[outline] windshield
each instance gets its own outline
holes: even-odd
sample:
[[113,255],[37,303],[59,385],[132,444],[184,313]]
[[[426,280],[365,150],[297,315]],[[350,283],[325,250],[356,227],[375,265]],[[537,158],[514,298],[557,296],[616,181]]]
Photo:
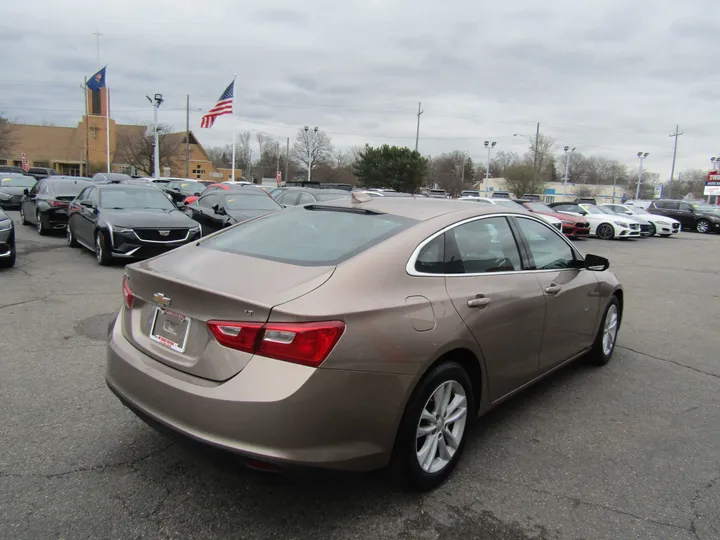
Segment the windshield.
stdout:
[[18,177],[5,177],[0,180],[0,187],[24,187],[28,188],[34,186],[36,182],[35,178],[31,177],[24,177],[20,176]]
[[342,193],[314,193],[314,197],[315,197],[317,201],[328,201],[342,199],[347,199],[351,197],[351,192],[344,192]]
[[277,210],[282,208],[280,205],[268,196],[262,195],[253,195],[234,194],[230,195],[226,195],[224,199],[226,209],[231,211],[240,210]]
[[529,203],[525,203],[526,206],[530,209],[537,212],[555,212],[555,210],[544,204],[539,202],[531,202]]
[[340,211],[309,206],[273,213],[257,220],[250,221],[203,242],[203,247],[301,266],[334,266],[366,250],[416,223],[413,219],[387,214],[370,214],[359,211]]
[[589,205],[587,206],[583,206],[582,208],[587,212],[591,214],[597,215],[602,214],[610,214],[614,215],[614,212],[605,209],[600,207]]
[[205,185],[200,182],[195,182],[189,181],[191,182],[184,182],[180,183],[177,187],[179,188],[180,193],[184,194],[191,195],[195,193],[201,193],[205,189]]
[[499,200],[495,201],[498,206],[501,206],[509,208],[516,210],[519,210],[527,212],[527,210],[521,205],[511,200]]
[[712,206],[705,204],[693,204],[692,206],[694,207],[696,211],[701,212],[717,212],[718,209]]
[[48,184],[50,191],[56,196],[77,196],[83,189],[89,185],[88,182],[58,181]]
[[100,196],[99,206],[103,208],[122,209],[147,209],[170,210],[176,209],[164,193],[158,189],[153,187],[148,187],[128,185],[124,185],[121,187],[109,187],[106,189],[101,189]]

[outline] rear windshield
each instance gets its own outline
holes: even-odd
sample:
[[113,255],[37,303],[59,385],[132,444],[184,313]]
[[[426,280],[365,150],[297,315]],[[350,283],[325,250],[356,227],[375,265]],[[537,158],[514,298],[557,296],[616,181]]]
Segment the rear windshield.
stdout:
[[344,193],[314,193],[314,196],[317,201],[328,201],[342,199],[347,199],[351,197],[351,192],[346,192]]
[[34,177],[5,177],[0,179],[0,187],[32,187],[35,185],[36,181]]
[[312,206],[281,211],[233,228],[203,242],[203,247],[301,266],[334,266],[393,236],[418,221],[408,218],[385,214],[370,214],[330,209],[314,210]]
[[77,196],[83,189],[89,185],[88,182],[83,181],[79,182],[71,181],[57,181],[59,182],[50,183],[48,187],[53,194],[57,196]]

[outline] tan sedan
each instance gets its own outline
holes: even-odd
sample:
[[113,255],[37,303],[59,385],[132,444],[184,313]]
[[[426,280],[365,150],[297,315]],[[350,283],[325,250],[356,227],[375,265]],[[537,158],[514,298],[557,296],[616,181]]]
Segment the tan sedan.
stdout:
[[301,206],[255,219],[155,258],[128,266],[123,284],[124,304],[111,329],[108,350],[107,383],[124,404],[150,422],[273,467],[296,465],[364,471],[393,463],[418,490],[438,486],[455,467],[466,440],[469,423],[510,396],[568,362],[586,354],[596,364],[605,364],[612,355],[622,314],[623,290],[603,257],[581,255],[561,233],[531,214],[495,206],[422,198],[374,198],[357,194],[351,199]]

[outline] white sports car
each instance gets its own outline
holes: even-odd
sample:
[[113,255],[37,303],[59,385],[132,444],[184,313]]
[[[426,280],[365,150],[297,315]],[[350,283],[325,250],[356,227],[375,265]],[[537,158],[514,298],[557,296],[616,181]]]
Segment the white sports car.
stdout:
[[[458,200],[473,201],[502,206],[516,210],[521,210],[527,212],[529,211],[518,203],[509,199],[502,199],[500,198],[494,199],[486,197],[472,196],[461,196]],[[535,214],[535,216],[544,220],[549,224],[562,232],[562,221],[552,216],[540,214]]]
[[623,204],[605,203],[600,206],[606,207],[618,214],[636,218],[641,218],[649,222],[651,226],[650,232],[650,236],[658,235],[664,237],[668,237],[679,233],[681,229],[681,225],[679,221],[666,216],[653,214],[638,206],[634,206]]
[[615,214],[607,209],[593,205],[586,204],[564,203],[552,203],[549,206],[558,212],[584,217],[590,224],[590,235],[606,240],[625,238],[635,238],[640,237],[640,225],[636,220]]

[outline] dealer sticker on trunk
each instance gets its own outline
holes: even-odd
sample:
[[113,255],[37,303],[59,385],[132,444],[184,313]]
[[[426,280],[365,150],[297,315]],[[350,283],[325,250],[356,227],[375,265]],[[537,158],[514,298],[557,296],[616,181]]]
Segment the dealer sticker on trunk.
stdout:
[[191,320],[189,317],[158,307],[155,312],[149,338],[179,353],[183,353],[186,347]]

